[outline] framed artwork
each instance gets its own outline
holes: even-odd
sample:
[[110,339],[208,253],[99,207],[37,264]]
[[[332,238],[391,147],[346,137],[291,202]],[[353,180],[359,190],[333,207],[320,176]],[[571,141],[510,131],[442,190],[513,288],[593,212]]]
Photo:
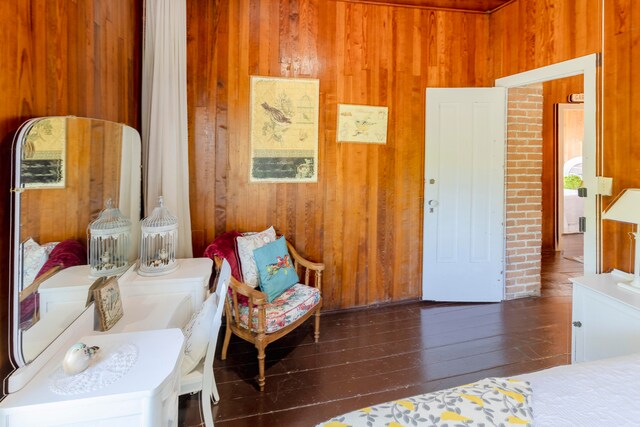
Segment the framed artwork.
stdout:
[[388,114],[388,107],[359,105],[339,104],[338,107],[337,142],[344,142],[386,144],[387,136]]
[[250,127],[251,158],[250,165],[250,182],[292,182],[296,183],[317,182],[318,148],[319,81],[315,79],[303,79],[279,78],[251,76]]
[[65,173],[66,167],[65,163],[66,151],[66,117],[55,117],[37,121],[32,127],[27,134],[20,164],[20,181],[25,189],[43,189],[64,188],[66,178]]
[[123,316],[123,310],[121,297],[118,284],[117,277],[113,276],[106,279],[99,279],[91,286],[95,304],[96,316],[99,323],[99,331],[109,331]]

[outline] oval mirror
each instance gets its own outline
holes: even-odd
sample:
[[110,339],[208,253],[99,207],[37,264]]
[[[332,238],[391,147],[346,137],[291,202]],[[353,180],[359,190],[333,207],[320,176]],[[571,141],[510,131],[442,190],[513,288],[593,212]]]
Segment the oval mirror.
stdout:
[[89,288],[95,279],[90,277],[87,262],[87,226],[101,212],[109,198],[133,222],[129,260],[135,260],[139,235],[141,176],[141,148],[139,133],[130,127],[117,123],[87,118],[69,117],[47,117],[30,120],[22,125],[14,141],[12,217],[13,264],[12,337],[14,358],[19,366],[24,366],[36,357],[85,310]]

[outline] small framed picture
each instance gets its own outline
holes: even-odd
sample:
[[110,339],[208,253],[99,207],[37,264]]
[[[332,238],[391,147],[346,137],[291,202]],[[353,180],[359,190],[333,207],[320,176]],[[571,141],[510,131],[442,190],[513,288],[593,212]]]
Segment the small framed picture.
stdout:
[[96,318],[99,323],[98,327],[100,331],[107,331],[111,329],[123,315],[123,310],[121,297],[118,284],[117,278],[115,276],[94,284],[98,285],[93,290],[93,297],[95,304]]

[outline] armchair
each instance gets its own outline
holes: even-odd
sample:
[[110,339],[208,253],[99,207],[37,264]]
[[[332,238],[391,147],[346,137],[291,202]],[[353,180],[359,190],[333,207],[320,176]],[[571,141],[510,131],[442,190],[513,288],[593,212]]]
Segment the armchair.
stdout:
[[[226,330],[221,357],[225,361],[231,336],[233,334],[253,344],[258,350],[259,373],[258,380],[260,391],[264,391],[265,381],[265,352],[266,346],[291,332],[315,314],[314,340],[318,342],[320,331],[320,309],[322,305],[321,286],[324,264],[312,262],[302,257],[288,241],[287,243],[289,252],[294,261],[294,267],[299,277],[303,279],[303,283],[296,284],[270,303],[267,300],[266,294],[232,277],[229,284],[230,290],[225,301]],[[222,265],[223,259],[217,256],[213,256],[217,268]]]

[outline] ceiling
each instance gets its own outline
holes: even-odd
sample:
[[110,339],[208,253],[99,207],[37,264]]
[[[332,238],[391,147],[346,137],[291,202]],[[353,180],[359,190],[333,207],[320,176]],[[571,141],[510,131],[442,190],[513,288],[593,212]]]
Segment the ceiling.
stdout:
[[434,8],[454,10],[460,10],[478,12],[489,12],[514,0],[344,0],[356,3],[368,3],[373,4],[377,3],[389,5],[393,5],[423,8]]

